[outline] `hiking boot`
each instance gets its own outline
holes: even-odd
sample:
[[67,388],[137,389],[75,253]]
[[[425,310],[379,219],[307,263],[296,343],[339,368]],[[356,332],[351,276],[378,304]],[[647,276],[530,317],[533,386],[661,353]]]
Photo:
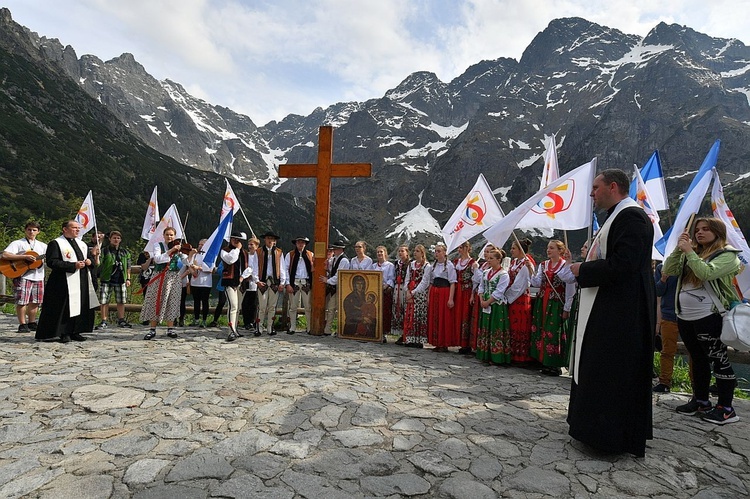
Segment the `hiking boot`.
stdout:
[[710,401],[704,405],[693,398],[687,403],[676,407],[676,412],[687,415],[704,414],[708,412],[712,409],[712,405]]
[[702,419],[711,423],[719,425],[722,425],[739,421],[739,418],[733,408],[726,408],[720,405],[717,405],[709,411],[702,414]]
[[660,383],[653,387],[652,392],[657,393],[670,393],[671,390],[670,387],[665,384],[661,383]]
[[108,325],[106,321],[103,321],[93,329],[98,330],[103,330],[108,328]]
[[155,329],[151,329],[144,337],[143,339],[145,340],[149,340],[153,339],[156,335],[156,331]]
[[132,328],[132,324],[129,323],[123,318],[119,319],[118,320],[118,327],[123,328]]
[[28,325],[26,324],[19,324],[18,331],[16,332],[21,333],[27,333],[31,331]]

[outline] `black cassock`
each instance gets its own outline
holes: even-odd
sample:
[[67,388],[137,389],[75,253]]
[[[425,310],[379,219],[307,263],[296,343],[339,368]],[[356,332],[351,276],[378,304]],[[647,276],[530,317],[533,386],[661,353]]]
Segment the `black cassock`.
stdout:
[[[81,301],[81,314],[71,318],[69,314],[69,302],[67,280],[67,274],[76,271],[75,262],[64,261],[59,245],[55,239],[49,243],[46,255],[46,265],[51,268],[51,273],[45,285],[45,293],[35,339],[40,340],[48,340],[56,338],[69,337],[73,334],[93,331],[95,310],[90,308],[89,297],[89,283],[91,267],[85,267],[80,270]],[[78,260],[83,260],[91,255],[84,257],[75,240],[69,240]]]
[[582,263],[577,281],[582,288],[599,287],[585,330],[578,369],[578,383],[572,382],[568,416],[569,434],[576,439],[601,451],[609,453],[631,453],[642,458],[645,453],[646,440],[652,438],[652,406],[653,340],[656,316],[656,300],[651,262],[653,239],[653,226],[643,210],[635,207],[622,209],[612,222],[607,237],[606,258]]

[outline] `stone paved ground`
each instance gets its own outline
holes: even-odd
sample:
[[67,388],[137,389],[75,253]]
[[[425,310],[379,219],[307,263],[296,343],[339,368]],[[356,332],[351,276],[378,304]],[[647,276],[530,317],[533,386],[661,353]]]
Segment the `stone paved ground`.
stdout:
[[249,338],[226,344],[219,329],[189,330],[173,341],[160,332],[155,342],[144,342],[142,328],[90,334],[87,343],[41,344],[15,332],[14,317],[1,316],[0,331],[0,498],[194,498],[217,497],[270,498],[442,497],[455,498],[516,497],[651,497],[749,497],[750,481],[750,402],[737,402],[740,423],[719,427],[674,413],[674,407],[688,398],[683,394],[670,394],[654,398],[655,439],[649,443],[646,459],[597,455],[567,437],[568,378],[549,379],[529,370],[485,366],[473,359],[449,353],[302,335]]

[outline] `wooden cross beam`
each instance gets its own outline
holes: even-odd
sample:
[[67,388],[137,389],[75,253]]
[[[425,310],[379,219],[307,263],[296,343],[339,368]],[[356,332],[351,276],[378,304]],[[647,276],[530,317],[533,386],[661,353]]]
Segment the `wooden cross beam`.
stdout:
[[356,177],[371,177],[371,163],[332,163],[333,143],[333,126],[320,126],[319,132],[318,164],[287,164],[279,166],[279,178],[316,178],[316,205],[315,209],[314,254],[312,297],[311,304],[312,324],[307,326],[311,334],[322,335],[324,330],[325,310],[325,287],[320,278],[325,276],[325,265],[329,241],[330,219],[331,178]]

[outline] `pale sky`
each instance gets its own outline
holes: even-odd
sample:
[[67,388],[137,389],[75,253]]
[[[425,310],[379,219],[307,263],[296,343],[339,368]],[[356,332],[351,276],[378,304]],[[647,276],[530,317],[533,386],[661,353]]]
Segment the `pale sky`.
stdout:
[[750,0],[408,0],[3,0],[2,5],[9,8],[15,21],[40,34],[72,46],[79,57],[90,53],[106,61],[128,51],[158,80],[168,78],[183,85],[192,95],[247,115],[259,126],[293,113],[303,115],[338,102],[377,99],[415,71],[432,71],[446,84],[478,61],[503,57],[519,58],[532,39],[556,17],[578,17],[631,34],[644,36],[660,22],[683,24],[713,37],[736,38],[747,44],[750,40],[747,31]]

